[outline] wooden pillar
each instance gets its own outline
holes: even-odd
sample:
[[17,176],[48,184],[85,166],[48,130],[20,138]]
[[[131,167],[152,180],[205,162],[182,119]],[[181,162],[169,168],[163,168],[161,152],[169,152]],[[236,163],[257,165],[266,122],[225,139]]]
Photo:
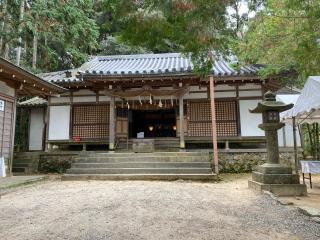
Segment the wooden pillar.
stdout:
[[11,123],[11,131],[10,136],[11,134],[11,143],[10,156],[8,164],[8,170],[10,177],[12,174],[13,163],[14,153],[14,142],[15,134],[16,118],[16,114],[17,100],[16,95],[17,97],[16,91],[15,89],[15,98],[12,106],[13,106],[12,116]]
[[[296,116],[292,117],[293,135],[294,145],[294,155],[295,169],[295,173],[298,174],[298,158],[297,141],[297,132],[296,117],[294,117]],[[282,128],[285,129],[285,126]]]
[[179,98],[179,123],[180,139],[180,149],[185,149],[185,145],[184,130],[184,110],[183,99],[183,95],[180,95]]
[[217,174],[219,173],[218,158],[217,136],[217,134],[216,118],[215,109],[215,104],[214,85],[214,80],[213,76],[210,76],[210,93],[211,111],[212,129],[212,133],[213,151],[213,164],[215,173]]
[[49,132],[50,116],[50,108],[51,102],[51,98],[49,95],[48,100],[48,102],[46,110],[45,119],[45,152],[49,152],[52,148],[51,144],[47,141],[49,141]]
[[109,124],[109,149],[110,151],[114,151],[115,145],[115,98],[112,96],[110,100],[110,112],[109,117],[110,115]]

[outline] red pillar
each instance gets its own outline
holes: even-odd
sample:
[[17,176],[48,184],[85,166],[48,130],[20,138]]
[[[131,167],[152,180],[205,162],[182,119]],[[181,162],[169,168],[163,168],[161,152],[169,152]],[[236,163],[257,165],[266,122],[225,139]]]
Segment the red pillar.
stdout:
[[216,175],[217,174],[219,173],[218,158],[217,136],[217,135],[216,116],[215,109],[215,105],[214,86],[214,80],[213,76],[211,76],[209,77],[210,81],[210,93],[211,107],[211,111],[212,129],[212,133],[213,151],[213,164]]

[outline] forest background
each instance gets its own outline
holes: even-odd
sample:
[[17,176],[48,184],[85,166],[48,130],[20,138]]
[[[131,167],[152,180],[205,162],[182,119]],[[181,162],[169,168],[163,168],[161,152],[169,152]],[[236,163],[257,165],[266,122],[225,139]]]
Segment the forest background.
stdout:
[[[283,72],[282,85],[289,87],[302,87],[309,75],[320,75],[320,0],[315,0],[0,0],[0,55],[34,73],[50,72],[78,67],[94,55],[106,55],[148,53],[179,52],[191,56],[197,73],[206,75],[216,59],[221,58],[231,62],[235,68],[247,64],[262,64],[266,66],[258,73],[263,77]],[[319,124],[304,127],[306,144],[314,157],[320,158]]]

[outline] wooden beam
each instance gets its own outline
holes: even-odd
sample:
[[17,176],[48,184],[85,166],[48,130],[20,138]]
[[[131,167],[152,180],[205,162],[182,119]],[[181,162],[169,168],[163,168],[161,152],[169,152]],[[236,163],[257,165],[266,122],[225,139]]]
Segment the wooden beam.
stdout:
[[211,112],[212,130],[212,134],[213,152],[213,164],[216,175],[217,174],[219,173],[219,165],[218,156],[217,137],[217,128],[216,123],[215,104],[214,85],[214,80],[213,76],[210,76],[210,92]]
[[185,149],[185,145],[184,130],[184,110],[183,101],[183,97],[182,93],[179,97],[179,123],[180,139],[180,149],[183,150]]
[[109,125],[109,151],[114,151],[115,149],[115,98],[113,97],[111,97],[110,104],[110,111],[109,118],[110,116]]

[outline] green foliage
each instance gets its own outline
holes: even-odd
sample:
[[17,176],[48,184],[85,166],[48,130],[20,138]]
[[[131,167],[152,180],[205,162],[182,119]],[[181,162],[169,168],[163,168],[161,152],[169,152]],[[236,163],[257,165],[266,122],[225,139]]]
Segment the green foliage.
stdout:
[[[19,25],[23,28],[22,37],[24,41],[23,47],[24,51],[22,62],[25,67],[31,66],[33,50],[33,37],[36,36],[38,43],[37,47],[38,51],[38,59],[42,59],[38,63],[38,68],[43,71],[51,71],[63,68],[68,68],[82,64],[87,59],[87,55],[94,53],[98,46],[99,29],[95,19],[92,0],[70,0],[66,1],[54,0],[49,1],[45,0],[40,0],[30,1],[26,6],[24,18],[22,23],[18,23],[20,1],[7,1],[8,4],[7,11],[2,13],[2,18],[5,22],[6,31],[2,33],[5,43],[0,47],[0,51],[4,49],[4,44],[9,43],[11,49],[15,49],[18,37],[16,33]],[[13,55],[10,60],[14,60]]]
[[267,0],[263,8],[257,12],[255,17],[249,21],[247,30],[243,39],[237,39],[234,47],[235,51],[243,63],[263,63],[269,65],[261,74],[266,76],[284,71],[288,71],[295,69],[299,75],[299,80],[295,85],[300,85],[307,76],[320,74],[320,70],[319,66],[320,62],[320,1],[288,0]]
[[318,123],[309,124],[305,123],[300,125],[301,132],[301,136],[303,143],[303,148],[305,157],[308,156],[312,156],[313,159],[317,159],[320,160],[320,128]]
[[[139,46],[157,52],[181,52],[187,54],[191,53],[198,72],[207,73],[211,66],[214,59],[209,55],[213,49],[216,53],[228,51],[228,37],[231,33],[228,28],[226,22],[226,11],[229,1],[215,0],[183,0],[165,1],[167,0],[155,1],[150,0],[144,1],[110,0],[112,1],[104,1],[103,9],[109,13],[110,19],[107,25],[112,29],[115,27],[115,19],[117,20],[116,25],[119,26],[119,32],[120,40],[134,46]],[[112,20],[114,24],[110,24]]]
[[244,153],[232,155],[232,153],[228,153],[224,154],[220,154],[219,157],[219,168],[221,173],[245,173],[252,172],[253,168],[264,163],[266,159],[262,159],[261,155],[257,154],[254,154]]
[[47,158],[40,158],[39,164],[38,168],[39,172],[46,173],[65,173],[67,169],[69,169],[71,166],[71,161],[68,160],[64,158],[56,158],[49,157]]
[[109,36],[104,40],[100,41],[99,48],[99,54],[102,55],[115,55],[130,54],[134,54],[151,53],[147,49],[140,47],[135,46],[127,45],[121,42],[117,37]]

